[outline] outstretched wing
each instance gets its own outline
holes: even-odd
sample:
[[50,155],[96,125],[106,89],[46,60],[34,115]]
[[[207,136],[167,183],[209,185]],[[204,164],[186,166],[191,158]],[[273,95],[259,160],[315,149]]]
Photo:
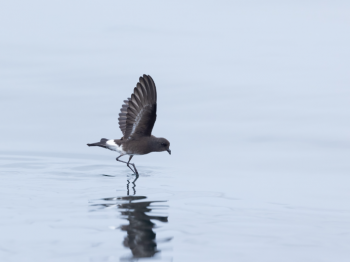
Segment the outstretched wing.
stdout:
[[123,134],[123,140],[134,138],[135,139],[139,137],[146,136],[150,136],[156,119],[157,96],[155,84],[151,76],[143,75],[143,77],[140,77],[136,87],[134,88],[134,92],[128,100],[125,100],[118,118],[120,128]]

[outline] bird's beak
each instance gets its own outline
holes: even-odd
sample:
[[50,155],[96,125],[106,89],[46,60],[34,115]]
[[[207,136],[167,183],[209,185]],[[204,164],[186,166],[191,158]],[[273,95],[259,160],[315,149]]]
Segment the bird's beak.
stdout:
[[167,151],[171,156],[171,150],[169,149],[167,149]]

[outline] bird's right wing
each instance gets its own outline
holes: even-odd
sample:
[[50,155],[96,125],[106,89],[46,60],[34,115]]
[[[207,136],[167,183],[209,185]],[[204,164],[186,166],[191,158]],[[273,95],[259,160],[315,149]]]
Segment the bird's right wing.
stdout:
[[125,100],[118,118],[120,128],[123,134],[123,140],[129,139],[136,138],[144,136],[151,136],[152,129],[156,120],[157,98],[156,86],[151,76],[143,75],[143,77],[140,77],[136,87],[134,88],[134,92],[128,100]]

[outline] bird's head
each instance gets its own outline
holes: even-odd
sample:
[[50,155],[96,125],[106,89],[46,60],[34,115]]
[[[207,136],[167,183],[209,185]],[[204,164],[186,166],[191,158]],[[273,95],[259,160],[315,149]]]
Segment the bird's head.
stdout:
[[154,151],[160,152],[167,151],[170,155],[171,153],[170,147],[170,143],[167,139],[163,138],[157,138],[155,142],[155,149]]

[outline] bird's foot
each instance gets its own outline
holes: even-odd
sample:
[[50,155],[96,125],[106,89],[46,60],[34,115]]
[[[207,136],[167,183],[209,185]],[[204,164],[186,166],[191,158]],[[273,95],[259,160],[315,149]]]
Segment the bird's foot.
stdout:
[[[137,175],[139,175],[135,165],[136,164],[130,163],[129,162],[128,167]],[[132,169],[129,165],[129,164],[133,166],[134,169]]]

